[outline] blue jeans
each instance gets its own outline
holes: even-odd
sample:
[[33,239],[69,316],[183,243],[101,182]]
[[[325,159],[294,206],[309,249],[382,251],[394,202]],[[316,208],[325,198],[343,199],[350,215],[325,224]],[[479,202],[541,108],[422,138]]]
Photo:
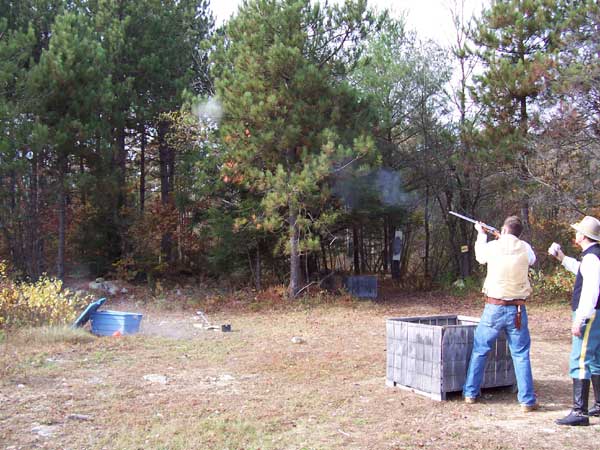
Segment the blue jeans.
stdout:
[[536,404],[530,360],[530,345],[531,341],[528,326],[528,320],[525,305],[521,306],[522,316],[520,329],[516,329],[515,322],[517,306],[505,306],[486,304],[481,318],[474,335],[473,349],[465,383],[463,389],[464,397],[477,398],[480,394],[480,387],[483,379],[487,356],[496,340],[500,331],[505,331],[514,367],[518,390],[518,401],[526,406]]

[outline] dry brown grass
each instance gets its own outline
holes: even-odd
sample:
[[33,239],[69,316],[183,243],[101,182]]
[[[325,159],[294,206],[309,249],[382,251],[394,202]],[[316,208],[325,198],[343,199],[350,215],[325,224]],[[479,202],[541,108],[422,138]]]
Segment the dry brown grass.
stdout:
[[[570,388],[567,375],[569,307],[531,305],[530,320],[534,342],[532,352],[534,375],[543,410],[532,414],[520,413],[514,394],[502,389],[485,393],[482,404],[464,405],[456,395],[441,404],[406,391],[385,387],[385,318],[446,313],[478,315],[482,307],[476,299],[447,297],[438,293],[413,295],[387,293],[382,303],[325,299],[289,303],[278,300],[275,295],[261,307],[260,295],[248,293],[246,297],[212,302],[209,317],[213,323],[231,322],[231,334],[194,328],[194,308],[205,307],[199,303],[185,309],[158,309],[150,305],[116,304],[109,309],[127,309],[145,312],[140,335],[116,338],[95,338],[87,342],[56,339],[29,340],[7,338],[0,346],[0,448],[145,449],[530,449],[592,448],[600,430],[597,425],[580,429],[560,428],[552,423],[569,408]],[[166,376],[166,384],[143,379],[151,374]],[[294,336],[303,337],[304,344],[291,343]]]

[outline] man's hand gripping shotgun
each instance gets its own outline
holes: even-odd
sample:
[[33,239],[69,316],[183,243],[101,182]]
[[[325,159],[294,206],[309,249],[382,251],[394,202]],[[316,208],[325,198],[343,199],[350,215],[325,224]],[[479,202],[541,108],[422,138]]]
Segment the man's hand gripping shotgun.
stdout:
[[483,229],[483,230],[490,234],[491,234],[497,238],[500,236],[500,232],[495,228],[486,224],[473,219],[458,213],[449,210],[449,214],[451,214],[457,217],[475,224],[480,223]]

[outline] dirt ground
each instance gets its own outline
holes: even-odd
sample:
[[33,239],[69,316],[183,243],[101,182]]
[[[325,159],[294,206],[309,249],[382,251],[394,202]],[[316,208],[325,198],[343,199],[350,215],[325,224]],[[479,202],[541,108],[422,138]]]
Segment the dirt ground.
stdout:
[[142,333],[133,336],[93,338],[90,342],[31,344],[8,337],[0,346],[0,449],[421,449],[545,449],[598,448],[600,420],[593,417],[591,427],[560,427],[552,423],[570,408],[571,388],[567,375],[570,340],[568,304],[542,305],[532,302],[529,308],[534,377],[541,410],[533,413],[521,413],[514,394],[508,389],[484,390],[482,402],[466,406],[457,393],[442,403],[401,389],[386,387],[386,318],[444,314],[479,315],[483,306],[478,298],[452,297],[438,293],[420,294],[396,293],[376,302],[345,299],[318,305],[302,303],[280,307],[258,308],[213,308],[207,317],[214,324],[231,323],[232,332],[202,329],[194,308],[165,308],[111,299],[104,309],[143,312]]

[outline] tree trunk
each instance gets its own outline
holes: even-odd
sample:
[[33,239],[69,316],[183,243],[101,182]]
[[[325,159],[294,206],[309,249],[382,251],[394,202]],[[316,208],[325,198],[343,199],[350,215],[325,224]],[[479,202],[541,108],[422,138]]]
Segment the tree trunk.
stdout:
[[386,274],[388,271],[388,263],[390,258],[389,253],[389,217],[385,216],[383,222],[383,247],[382,251],[383,265],[383,274]]
[[[527,100],[527,96],[522,96],[518,98],[520,105],[520,113],[519,124],[521,136],[524,145],[528,132],[528,121]],[[526,193],[524,196],[521,207],[521,212],[523,224],[523,234],[528,237],[529,231],[529,200]],[[526,159],[529,152],[527,147],[522,147],[522,155],[523,161],[521,165],[521,170],[523,179],[528,178],[528,170],[526,166]],[[525,64],[526,55],[524,42],[520,42],[519,49],[520,54],[519,57],[523,64]]]
[[[166,208],[170,203],[170,196],[172,188],[170,183],[172,178],[169,172],[170,172],[172,166],[171,161],[171,151],[166,140],[168,129],[168,125],[165,121],[160,121],[158,128],[159,163],[160,167],[161,197],[161,204]],[[165,261],[171,261],[172,245],[172,234],[169,230],[163,233],[161,240],[161,254],[165,259]]]
[[323,267],[322,270],[326,272],[330,269],[328,269],[327,256],[327,249],[325,246],[324,239],[322,236],[320,239],[321,254],[322,258],[322,263]]
[[38,163],[38,156],[36,155],[31,162],[31,171],[29,208],[29,237],[28,266],[28,275],[33,279],[37,279],[41,274],[41,248],[40,243],[41,239],[41,235],[39,219],[39,186]]
[[118,184],[117,213],[125,205],[126,191],[125,185],[126,183],[126,157],[125,134],[125,130],[122,126],[117,132],[117,175]]
[[[470,276],[472,271],[472,246],[471,237],[472,233],[470,232],[474,227],[468,222],[461,220],[459,223],[459,227],[461,238],[461,274],[464,278]],[[459,191],[459,203],[461,206],[461,211],[469,211],[469,206],[471,203],[470,198],[467,197],[470,195],[463,190]],[[467,246],[467,252],[462,252],[462,245]],[[465,174],[465,179],[468,180],[469,176]]]
[[143,212],[145,207],[146,179],[146,170],[145,166],[146,162],[145,160],[146,142],[146,137],[145,126],[142,124],[140,128],[141,137],[140,152],[140,164],[139,168],[140,172],[139,187],[139,195],[140,211]]
[[[450,253],[454,262],[455,271],[459,277],[461,273],[461,261],[460,242],[456,238],[460,238],[456,223],[456,220],[450,220],[449,210],[451,210],[453,204],[454,194],[452,190],[447,189],[442,192],[436,194],[435,198],[443,215],[451,239],[448,240],[448,244],[450,248]],[[443,198],[440,194],[444,194]]]
[[310,260],[309,262],[310,257],[308,253],[307,253],[302,256],[301,254],[301,263],[302,261],[304,262],[303,267],[304,270],[303,277],[304,280],[310,280],[310,271],[309,266]]
[[352,228],[353,234],[353,239],[352,243],[353,251],[353,259],[354,275],[360,275],[360,251],[359,232],[358,228],[355,224]]
[[183,242],[182,237],[183,239],[184,219],[184,213],[177,211],[178,218],[176,234],[177,242],[177,262],[182,263],[184,259]]
[[65,157],[59,157],[58,198],[58,240],[57,263],[57,277],[64,281],[65,271],[66,224],[66,184],[67,162]]
[[170,180],[169,171],[169,149],[166,140],[166,136],[168,128],[167,123],[161,122],[158,129],[159,162],[160,170],[160,182],[161,202],[164,206],[169,203],[170,186],[169,184]]
[[424,277],[426,281],[429,276],[429,252],[430,240],[429,217],[429,187],[427,187],[426,190],[425,204],[424,209],[425,209],[424,214],[425,239],[425,245],[424,268]]
[[529,198],[524,194],[521,205],[521,213],[523,226],[523,230],[522,237],[527,237],[528,239],[532,238],[529,235],[530,227],[529,223],[530,221]]
[[255,280],[255,286],[257,290],[258,291],[262,290],[261,275],[261,258],[260,247],[258,241],[257,241],[256,245],[255,268],[255,274],[254,272]]
[[168,157],[167,161],[168,175],[169,181],[168,179],[169,193],[169,200],[172,201],[172,194],[175,189],[175,151],[169,144],[167,147],[168,151],[167,153]]
[[289,298],[295,298],[300,288],[301,264],[299,250],[299,232],[297,222],[297,214],[291,210],[289,214],[290,248],[290,282],[288,292]]
[[[44,207],[44,201],[42,200],[48,198],[48,178],[43,175],[44,173],[45,155],[42,150],[35,158],[35,165],[36,175],[35,180],[37,187],[36,209],[37,211],[38,223],[39,225],[40,215]],[[36,244],[37,262],[37,270],[40,275],[48,270],[45,264],[44,252],[45,236],[42,229],[38,227],[38,232]]]
[[366,273],[367,271],[367,253],[365,248],[364,231],[364,227],[361,223],[361,225],[359,229],[359,238],[360,260],[360,272],[362,273]]
[[[471,263],[472,245],[469,238],[468,228],[471,228],[470,224],[464,223],[460,223],[460,227],[461,231],[463,245],[461,245],[461,273],[462,277],[468,277],[471,275],[472,269]],[[467,251],[463,253],[463,246],[467,247]]]
[[338,270],[337,260],[337,256],[335,255],[332,247],[328,246],[327,250],[329,255],[329,260],[330,264],[329,266],[332,272]]
[[11,261],[15,268],[22,270],[26,270],[23,252],[23,243],[24,239],[21,233],[22,227],[19,220],[17,196],[17,181],[15,172],[10,169],[8,178],[9,180],[9,217],[11,218],[12,226],[0,222],[10,251]]
[[319,265],[319,259],[317,253],[309,253],[307,252],[305,256],[306,264],[306,274],[305,279],[308,283],[311,279],[311,275],[318,274],[320,270]]

